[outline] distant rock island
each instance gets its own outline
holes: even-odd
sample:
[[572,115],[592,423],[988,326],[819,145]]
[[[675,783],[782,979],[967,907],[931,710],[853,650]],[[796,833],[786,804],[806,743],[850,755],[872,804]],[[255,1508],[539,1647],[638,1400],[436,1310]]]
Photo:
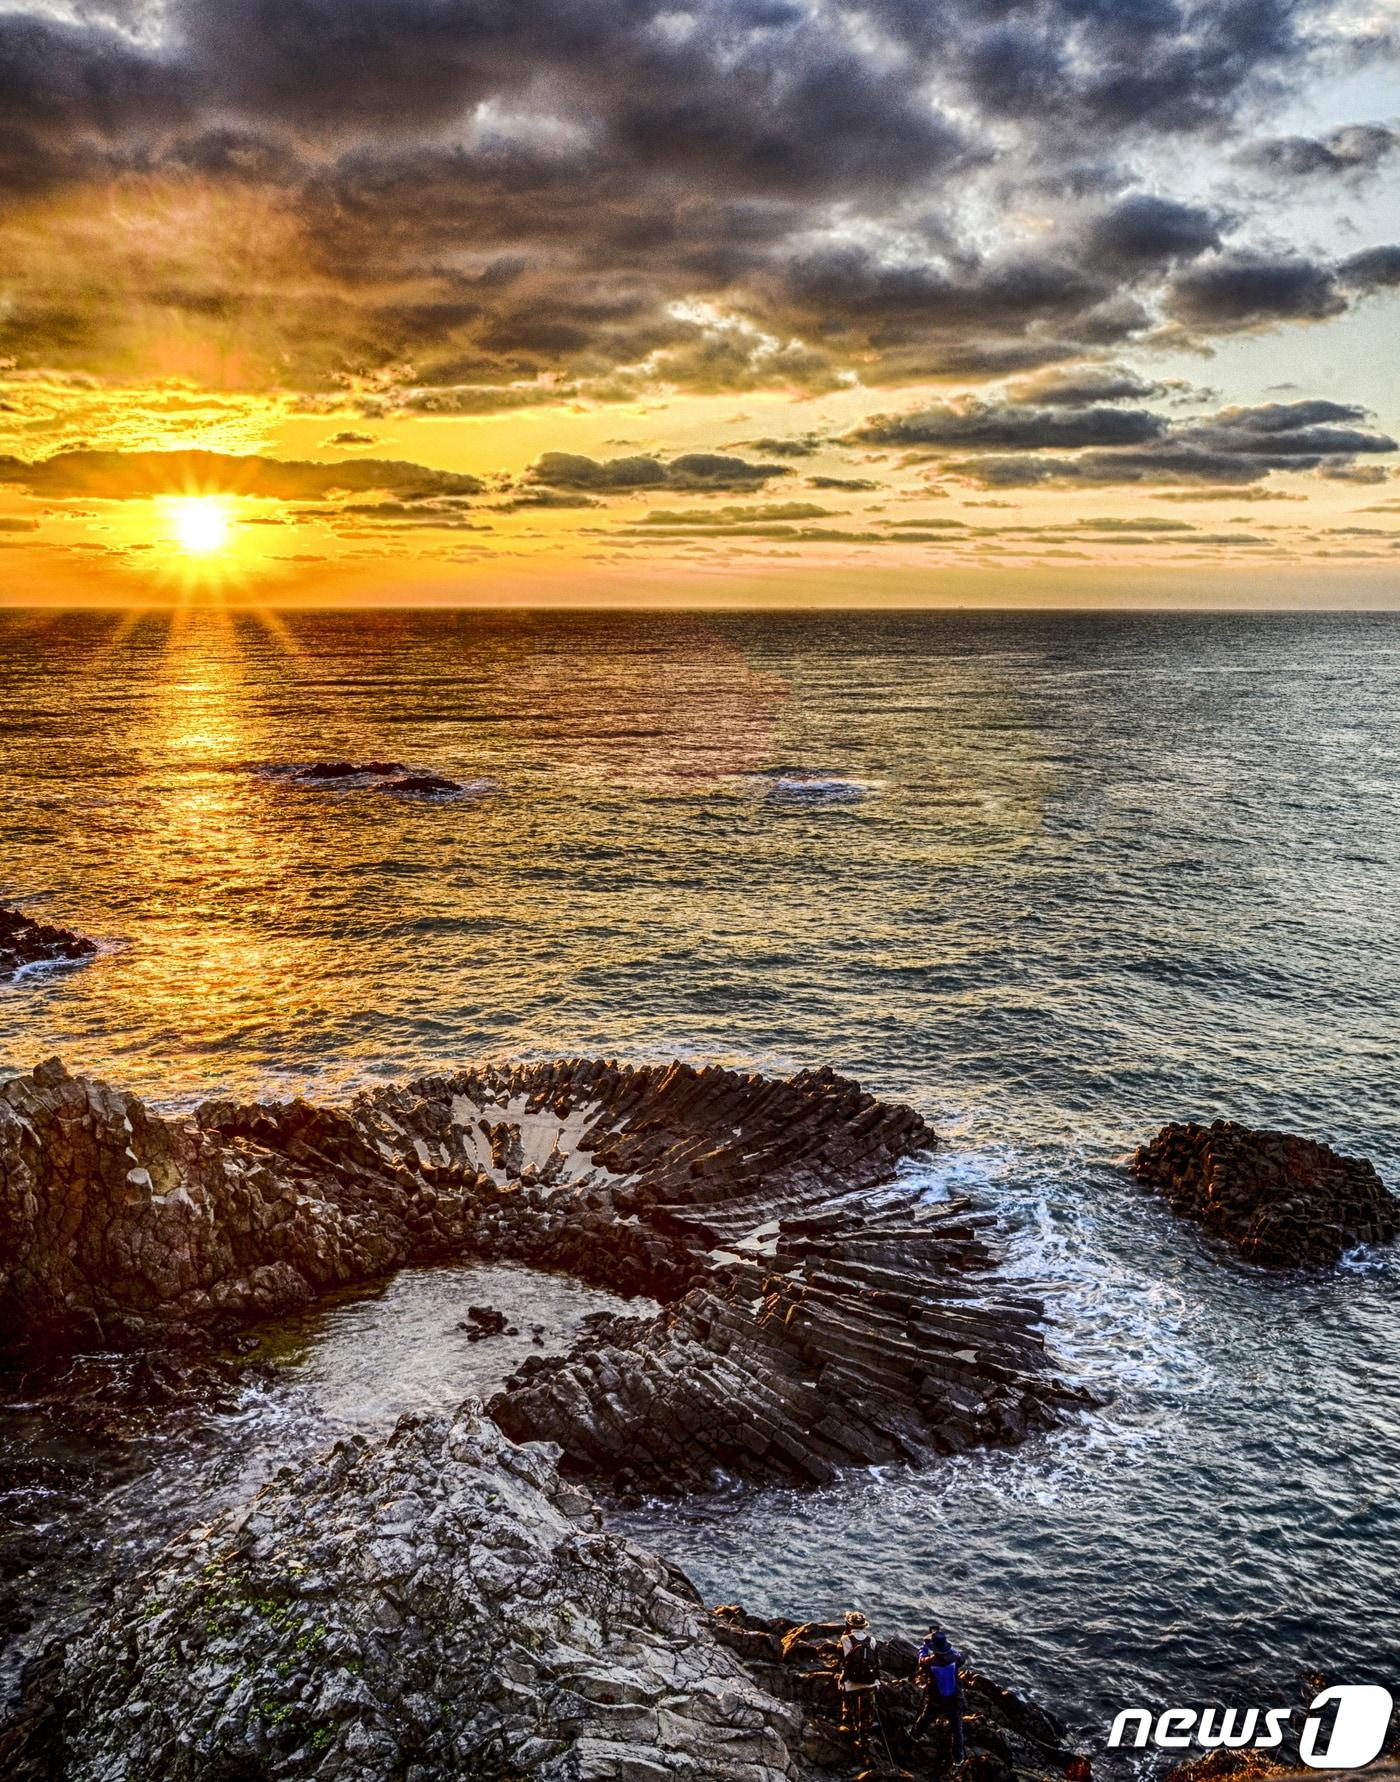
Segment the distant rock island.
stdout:
[[1400,1204],[1368,1161],[1340,1154],[1323,1143],[1280,1132],[1255,1129],[1230,1121],[1217,1121],[1207,1126],[1194,1123],[1169,1124],[1134,1154],[1129,1167],[1137,1178],[1157,1189],[1174,1210],[1232,1244],[1246,1260],[1264,1267],[1335,1266],[1345,1252],[1359,1245],[1391,1243],[1400,1232]]
[[416,769],[398,761],[333,759],[297,765],[258,768],[266,777],[306,786],[365,791],[430,798],[451,798],[480,795],[499,790],[493,781],[459,781],[428,770]]
[[187,1118],[160,1118],[134,1097],[69,1074],[54,1060],[0,1088],[0,1317],[19,1340],[41,1347],[122,1347],[194,1336],[311,1302],[318,1294],[416,1262],[450,1258],[524,1262],[662,1305],[659,1315],[600,1319],[568,1355],[531,1357],[491,1401],[491,1415],[513,1438],[556,1442],[570,1467],[625,1490],[702,1490],[730,1477],[823,1483],[845,1465],[919,1463],[980,1444],[1015,1444],[1086,1401],[1052,1372],[1039,1328],[1042,1306],[994,1282],[994,1219],[958,1198],[931,1205],[898,1168],[935,1136],[911,1109],[881,1102],[827,1069],[777,1079],[679,1063],[639,1067],[578,1059],[461,1071],[361,1093],[344,1109],[293,1103],[206,1102]]
[[94,941],[63,927],[35,921],[15,908],[0,906],[0,981],[12,978],[25,967],[35,965],[77,963],[94,955],[98,949]]

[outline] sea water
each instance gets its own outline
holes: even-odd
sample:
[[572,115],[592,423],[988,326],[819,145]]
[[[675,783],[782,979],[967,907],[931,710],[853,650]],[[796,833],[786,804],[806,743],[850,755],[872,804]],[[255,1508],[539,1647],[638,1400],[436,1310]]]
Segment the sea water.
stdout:
[[[1040,1293],[1059,1366],[1105,1393],[1106,1407],[1015,1453],[963,1458],[923,1473],[860,1473],[811,1496],[736,1488],[704,1503],[645,1505],[619,1521],[684,1565],[707,1597],[805,1618],[859,1602],[882,1632],[942,1618],[971,1655],[1093,1731],[1125,1704],[1288,1700],[1304,1675],[1395,1684],[1400,1563],[1400,1267],[1360,1253],[1333,1274],[1273,1279],[1247,1269],[1130,1184],[1119,1160],[1167,1119],[1234,1117],[1328,1139],[1400,1182],[1395,1012],[1400,1003],[1400,620],[1383,616],[986,614],[189,614],[0,616],[1,898],[96,936],[102,952],[83,968],[33,972],[0,992],[0,1062],[23,1070],[50,1053],[173,1110],[214,1094],[324,1097],[481,1056],[681,1057],[779,1072],[826,1062],[929,1116],[943,1142],[914,1172],[930,1198],[967,1193],[1003,1218],[1005,1276]],[[445,1402],[463,1386],[461,1334],[406,1282],[294,1334],[288,1389],[253,1396],[203,1439],[242,1458],[184,1474],[194,1517],[202,1478],[226,1492],[248,1455]],[[460,791],[415,797],[368,780],[310,787],[293,770],[337,758],[395,761],[453,779]],[[124,1485],[107,1507],[116,1543],[187,1512],[149,1480]],[[355,1353],[360,1316],[380,1358],[370,1399],[335,1356]]]

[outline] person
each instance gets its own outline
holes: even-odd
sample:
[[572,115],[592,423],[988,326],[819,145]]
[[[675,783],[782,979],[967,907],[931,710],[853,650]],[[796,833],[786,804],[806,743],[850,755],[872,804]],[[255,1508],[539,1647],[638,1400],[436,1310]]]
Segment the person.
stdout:
[[868,1737],[875,1716],[875,1694],[879,1680],[879,1663],[877,1649],[864,1614],[858,1610],[850,1610],[844,1616],[845,1631],[840,1639],[840,1662],[838,1675],[841,1692],[841,1728],[862,1744]]
[[963,1702],[959,1668],[964,1654],[953,1647],[946,1634],[936,1624],[931,1624],[918,1652],[916,1676],[924,1691],[924,1699],[911,1730],[911,1737],[919,1738],[933,1718],[943,1719],[949,1725],[954,1762],[961,1762],[965,1756],[963,1721]]

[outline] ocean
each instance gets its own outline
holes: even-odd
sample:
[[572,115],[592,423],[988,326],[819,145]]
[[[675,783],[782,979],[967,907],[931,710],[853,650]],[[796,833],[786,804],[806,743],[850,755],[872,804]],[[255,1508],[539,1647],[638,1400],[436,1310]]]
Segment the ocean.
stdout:
[[[17,1072],[52,1054],[172,1110],[216,1094],[331,1097],[469,1058],[571,1054],[711,1060],[774,1072],[827,1063],[930,1117],[943,1142],[916,1170],[930,1196],[965,1191],[1002,1216],[1006,1274],[1041,1294],[1060,1367],[1105,1394],[1104,1408],[1020,1452],[958,1459],[924,1473],[863,1474],[812,1496],[737,1489],[703,1503],[642,1506],[618,1522],[685,1566],[707,1598],[805,1618],[860,1603],[880,1631],[916,1631],[935,1613],[974,1659],[1094,1732],[1128,1704],[1291,1702],[1304,1676],[1393,1684],[1400,1666],[1394,1580],[1400,1576],[1400,1265],[1359,1253],[1332,1275],[1271,1279],[1243,1267],[1133,1186],[1120,1160],[1168,1119],[1231,1117],[1327,1139],[1400,1182],[1395,1016],[1400,993],[1400,620],[1385,615],[342,613],[194,613],[0,615],[0,730],[5,794],[0,899],[94,935],[102,951],[83,968],[32,972],[0,990],[0,1063]],[[412,1358],[349,1414],[370,1426],[467,1391],[413,1280],[339,1308],[333,1341],[355,1352],[355,1318]],[[151,1532],[208,1513],[200,1494],[264,1412],[247,1403],[214,1428],[199,1466],[165,1478]],[[456,781],[450,796],[292,783],[291,767],[338,758],[393,761]],[[116,1542],[137,1543],[149,1503],[123,1482],[105,1509]],[[333,1389],[349,1401],[366,1381],[342,1366]]]

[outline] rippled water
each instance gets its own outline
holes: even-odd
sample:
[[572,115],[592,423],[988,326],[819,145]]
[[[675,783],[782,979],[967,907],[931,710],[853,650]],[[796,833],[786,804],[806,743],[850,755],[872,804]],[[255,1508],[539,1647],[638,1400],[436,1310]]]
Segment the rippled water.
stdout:
[[[1399,1179],[1394,1010],[1400,1002],[1400,624],[1389,618],[937,614],[888,616],[325,615],[256,620],[4,616],[0,702],[6,800],[0,893],[103,939],[97,962],[0,990],[0,1059],[21,1068],[50,1052],[173,1107],[218,1091],[332,1094],[452,1058],[563,1052],[713,1058],[775,1070],[826,1061],[919,1106],[947,1137],[927,1175],[930,1194],[967,1186],[1009,1222],[1008,1271],[1045,1292],[1063,1365],[1112,1389],[1108,1410],[1023,1453],[852,1483],[802,1502],[771,1492],[628,1517],[688,1567],[707,1594],[801,1615],[839,1608],[853,1588],[880,1623],[915,1627],[932,1604],[992,1666],[1091,1724],[1131,1700],[1285,1699],[1301,1669],[1393,1684],[1400,1673],[1400,1411],[1394,1391],[1400,1273],[1394,1259],[1360,1258],[1338,1276],[1278,1283],[1245,1272],[1128,1185],[1112,1162],[1167,1117],[1233,1115],[1332,1139]],[[342,755],[429,768],[469,786],[456,800],[299,787],[265,770]],[[431,1345],[402,1383],[404,1399],[440,1396],[454,1364]]]

